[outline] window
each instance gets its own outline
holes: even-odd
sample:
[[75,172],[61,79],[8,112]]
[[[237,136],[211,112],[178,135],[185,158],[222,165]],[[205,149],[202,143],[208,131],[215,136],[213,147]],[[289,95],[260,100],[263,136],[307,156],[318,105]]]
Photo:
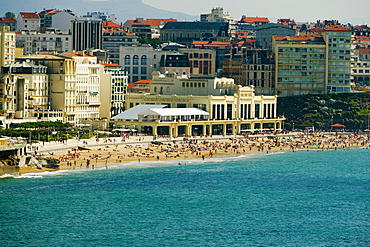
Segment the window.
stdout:
[[126,65],[130,65],[130,55],[126,55],[125,58],[124,64]]
[[144,54],[141,58],[141,65],[147,65],[147,56],[145,55]]
[[138,55],[134,55],[133,58],[133,65],[138,65],[138,61],[139,59]]
[[146,74],[147,72],[147,68],[145,67],[141,67],[141,74]]
[[133,67],[133,74],[138,74],[138,67]]

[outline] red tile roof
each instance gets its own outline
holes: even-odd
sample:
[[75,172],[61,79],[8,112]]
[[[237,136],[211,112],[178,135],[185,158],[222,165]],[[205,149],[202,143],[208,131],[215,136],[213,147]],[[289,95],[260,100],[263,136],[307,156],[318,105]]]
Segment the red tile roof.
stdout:
[[111,21],[103,21],[103,28],[120,28],[123,27],[119,24],[115,23]]
[[232,46],[231,42],[227,42],[209,41],[193,41],[191,46],[194,47],[223,47]]
[[151,26],[157,26],[166,24],[168,22],[177,22],[177,19],[173,19],[171,18],[169,19],[147,19],[142,21],[135,19],[137,20],[128,20],[132,25],[141,24],[141,25],[143,24]]
[[355,37],[357,41],[370,41],[370,37],[366,36],[357,36]]
[[145,79],[147,80],[140,80],[133,83],[135,84],[147,84],[151,82],[153,80],[149,79]]
[[150,26],[157,26],[166,24],[168,22],[177,22],[177,19],[173,19],[172,18],[168,19],[147,19],[148,22]]
[[127,89],[128,88],[134,88],[135,87],[135,83],[128,83]]
[[16,22],[16,19],[12,18],[0,18],[0,22]]
[[128,36],[136,36],[135,34],[127,32],[123,30],[113,29],[105,29],[104,31],[103,29],[103,34],[109,33],[110,35],[114,35],[114,33],[125,33],[127,37]]
[[368,48],[364,49],[360,49],[359,52],[360,50],[360,54],[370,54],[370,49]]
[[242,20],[243,22],[248,23],[260,23],[260,22],[264,23],[268,23],[270,22],[268,18],[264,17],[243,17]]
[[39,19],[39,17],[37,13],[21,12],[20,13],[21,17],[25,19]]
[[349,29],[345,28],[341,26],[332,26],[327,28],[326,27],[325,31],[352,31]]

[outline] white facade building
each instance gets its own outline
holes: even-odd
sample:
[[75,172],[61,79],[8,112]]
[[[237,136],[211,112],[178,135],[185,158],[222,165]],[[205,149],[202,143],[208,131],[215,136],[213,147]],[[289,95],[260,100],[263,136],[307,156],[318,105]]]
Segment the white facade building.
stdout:
[[26,31],[22,31],[16,35],[16,44],[17,48],[23,48],[24,55],[36,53],[42,51],[55,51],[60,53],[70,51],[72,50],[72,35],[57,33],[50,31],[43,33]]
[[37,13],[21,12],[20,12],[17,18],[17,30],[20,31],[24,30],[31,31],[40,31],[40,19]]

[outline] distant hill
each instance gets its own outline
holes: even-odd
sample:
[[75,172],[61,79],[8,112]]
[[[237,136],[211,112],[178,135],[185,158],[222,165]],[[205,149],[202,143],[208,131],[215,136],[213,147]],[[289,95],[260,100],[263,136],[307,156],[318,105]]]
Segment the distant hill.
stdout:
[[190,20],[190,21],[199,19],[199,16],[193,16],[178,12],[174,12],[163,10],[159,8],[155,8],[144,3],[140,0],[107,0],[103,1],[93,0],[95,1],[87,0],[47,0],[49,1],[41,0],[33,0],[29,1],[21,0],[14,0],[10,1],[2,1],[1,6],[2,13],[0,13],[0,16],[4,16],[5,12],[13,12],[17,17],[20,12],[39,12],[44,9],[49,9],[53,8],[60,9],[70,9],[78,16],[84,15],[88,12],[107,12],[110,14],[114,14],[117,18],[117,22],[124,22],[129,19],[135,19],[136,17],[151,18],[174,18],[180,20]]

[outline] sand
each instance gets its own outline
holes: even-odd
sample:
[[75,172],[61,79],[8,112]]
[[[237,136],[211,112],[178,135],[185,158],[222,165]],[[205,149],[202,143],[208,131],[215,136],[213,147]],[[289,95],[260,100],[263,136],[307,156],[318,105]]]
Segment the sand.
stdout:
[[101,146],[85,146],[91,150],[71,150],[44,154],[43,157],[51,157],[61,160],[59,169],[20,167],[21,174],[27,173],[63,170],[66,169],[75,169],[79,168],[92,169],[104,167],[109,168],[110,164],[125,163],[138,164],[146,162],[156,162],[176,160],[187,160],[198,159],[207,160],[220,155],[236,155],[245,154],[249,152],[270,153],[279,151],[292,152],[301,150],[310,151],[324,151],[330,149],[347,149],[357,147],[369,147],[370,141],[367,135],[348,134],[324,133],[318,132],[310,134],[297,133],[293,135],[259,136],[254,136],[223,139],[212,138],[212,140],[199,138],[188,141],[168,141],[160,145],[156,145],[149,143],[139,143],[141,142],[127,144],[123,143],[112,145],[107,145],[101,142]]

